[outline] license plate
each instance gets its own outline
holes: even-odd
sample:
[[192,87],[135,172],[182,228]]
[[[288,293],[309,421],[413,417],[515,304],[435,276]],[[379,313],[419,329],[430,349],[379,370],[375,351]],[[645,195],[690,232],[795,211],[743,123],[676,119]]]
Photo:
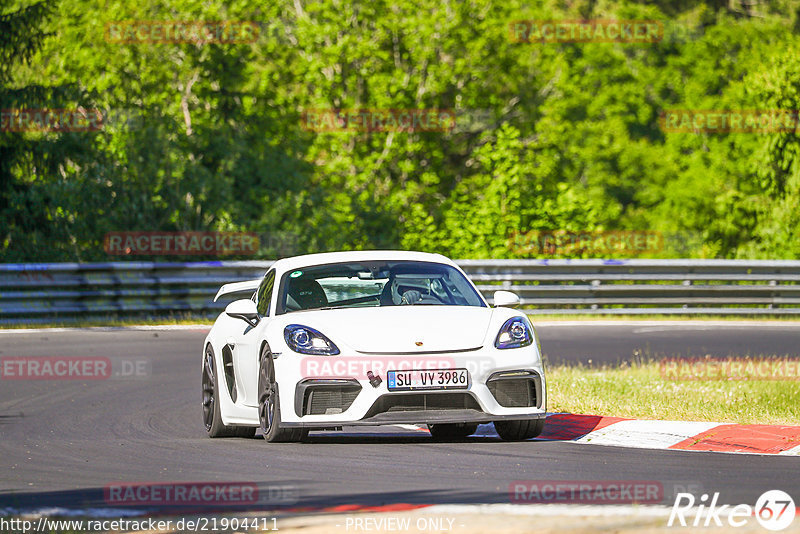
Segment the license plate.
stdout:
[[387,388],[391,391],[414,390],[461,389],[467,389],[469,386],[469,375],[467,369],[432,369],[430,370],[390,370],[387,374]]

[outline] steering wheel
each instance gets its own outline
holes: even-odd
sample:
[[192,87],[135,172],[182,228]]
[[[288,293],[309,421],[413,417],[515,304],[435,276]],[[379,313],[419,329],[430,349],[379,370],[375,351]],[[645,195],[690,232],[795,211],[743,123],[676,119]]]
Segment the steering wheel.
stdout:
[[408,290],[403,293],[401,300],[401,305],[412,305],[417,303],[422,300],[422,295],[420,291],[414,290]]

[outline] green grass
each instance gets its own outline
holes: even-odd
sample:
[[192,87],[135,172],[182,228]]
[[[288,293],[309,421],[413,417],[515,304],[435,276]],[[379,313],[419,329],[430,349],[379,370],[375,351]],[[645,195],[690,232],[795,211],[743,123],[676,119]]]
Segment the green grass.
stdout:
[[591,368],[584,366],[551,366],[547,368],[548,411],[648,419],[659,419],[757,424],[779,424],[800,425],[800,380],[742,380],[676,381],[662,379],[658,362],[651,361],[612,367]]

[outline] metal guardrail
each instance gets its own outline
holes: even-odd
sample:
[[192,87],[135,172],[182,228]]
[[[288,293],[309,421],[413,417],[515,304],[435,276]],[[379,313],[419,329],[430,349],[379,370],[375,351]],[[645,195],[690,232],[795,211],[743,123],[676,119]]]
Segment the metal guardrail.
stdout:
[[[699,260],[463,260],[458,262],[489,300],[494,290],[512,290],[521,297],[522,307],[532,314],[558,313],[605,314],[679,313],[684,314],[800,314],[800,261]],[[157,316],[190,314],[210,317],[218,313],[230,299],[212,303],[213,296],[221,284],[261,277],[273,261],[216,261],[189,263],[164,263],[142,262],[110,263],[0,264],[0,323],[12,323],[62,321],[83,317],[95,318],[129,316],[139,314]]]
[[235,262],[213,261],[189,263],[155,263],[151,262],[16,264],[0,265],[0,323],[48,322],[83,318],[121,317],[136,315],[165,316],[187,314],[209,316],[216,314],[226,303],[212,303],[215,293],[224,283],[261,277],[273,261],[239,261]]
[[800,314],[800,261],[786,260],[589,260],[465,260],[458,262],[485,295],[499,288],[520,294],[523,308],[533,308],[529,313],[581,313],[628,314],[676,313],[683,314]]

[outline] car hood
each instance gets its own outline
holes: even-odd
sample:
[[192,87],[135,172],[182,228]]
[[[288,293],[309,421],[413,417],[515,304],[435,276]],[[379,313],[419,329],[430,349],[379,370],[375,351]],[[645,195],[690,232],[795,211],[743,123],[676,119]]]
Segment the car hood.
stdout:
[[355,308],[298,312],[287,315],[287,322],[302,324],[319,330],[337,344],[343,344],[361,353],[417,353],[476,349],[482,347],[493,312],[492,308],[465,306],[389,306],[385,307]]

